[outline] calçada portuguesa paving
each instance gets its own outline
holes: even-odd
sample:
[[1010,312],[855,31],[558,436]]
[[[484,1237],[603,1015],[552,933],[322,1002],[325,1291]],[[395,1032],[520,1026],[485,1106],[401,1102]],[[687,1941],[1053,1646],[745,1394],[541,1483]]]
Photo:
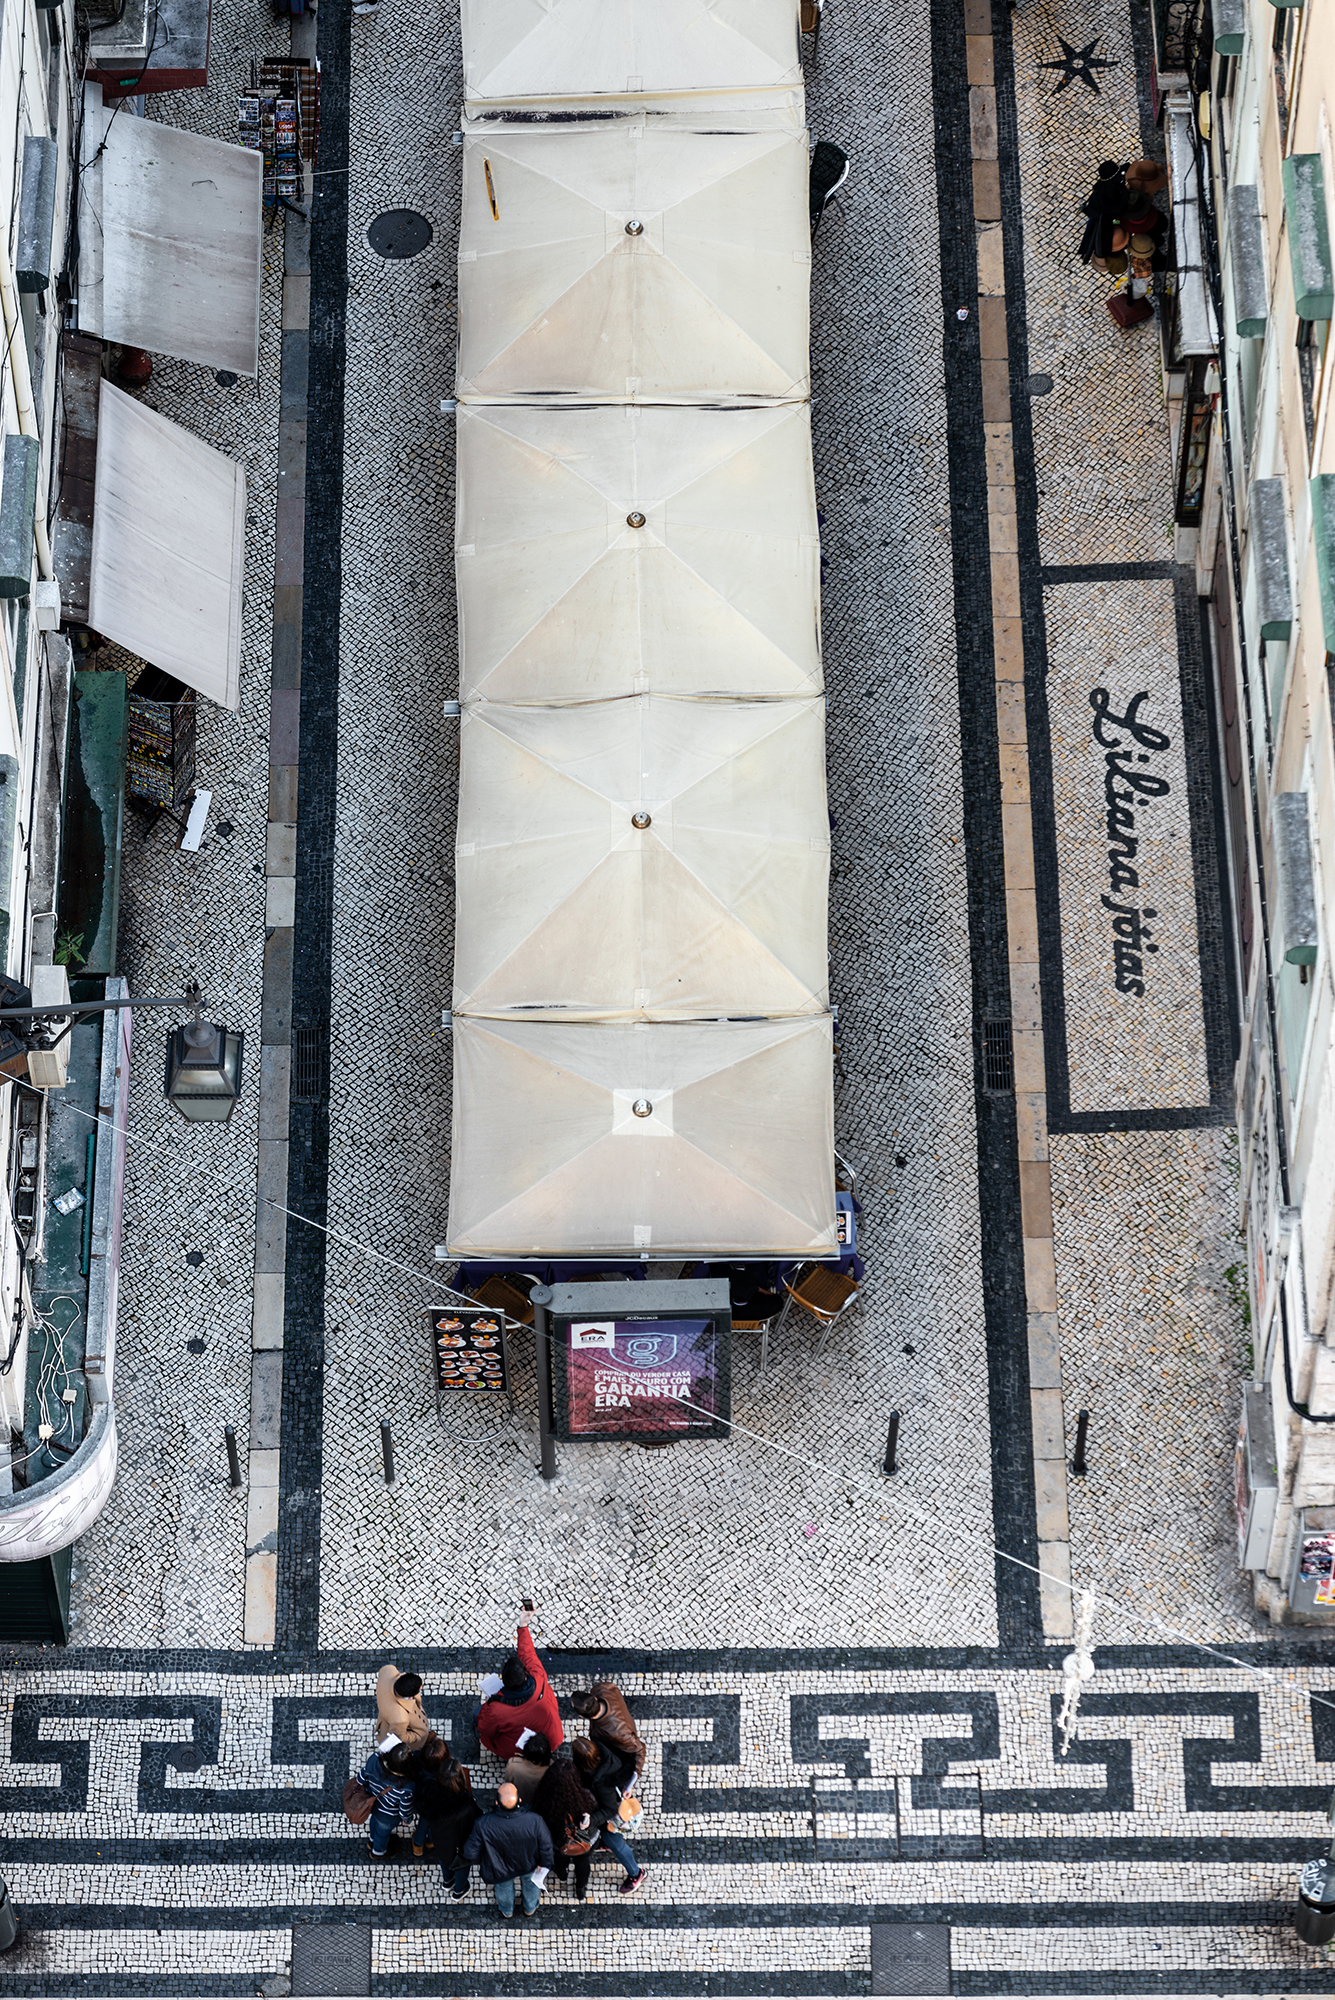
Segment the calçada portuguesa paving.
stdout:
[[[830,3],[808,75],[809,124],[855,162],[816,239],[812,332],[834,856],[831,969],[840,1010],[836,1139],[858,1170],[867,1283],[818,1356],[816,1328],[790,1320],[766,1378],[739,1336],[729,1443],[565,1448],[555,1483],[536,1477],[532,1348],[518,1348],[517,1411],[436,1418],[423,1321],[447,1204],[454,737],[440,706],[456,689],[451,548],[459,70],[457,10],[321,5],[322,134],[312,220],[267,238],[259,396],[175,363],[154,374],[156,404],[246,459],[251,490],[241,713],[203,725],[215,818],[198,858],[150,840],[126,859],[130,988],[163,991],[186,944],[267,1067],[227,1129],[173,1128],[145,1064],[133,1098],[118,1366],[123,1470],[109,1508],[78,1549],[72,1645],[10,1655],[0,1781],[4,1874],[25,1926],[4,1973],[14,1994],[376,1994],[1323,1993],[1331,1972],[1290,1928],[1298,1866],[1321,1849],[1335,1750],[1335,1683],[1319,1643],[1260,1624],[1237,1577],[1229,1496],[1244,1335],[1225,1274],[1238,1258],[1218,879],[1193,830],[1208,777],[1198,642],[1163,524],[1170,456],[1152,352],[1116,335],[1074,254],[1088,162],[1139,152],[1141,19],[1121,6]],[[425,1674],[427,1710],[487,1788],[497,1769],[472,1732],[475,1682],[511,1645],[517,1599],[532,1590],[556,1687],[615,1677],[649,1743],[638,1897],[598,1870],[586,1905],[555,1887],[531,1922],[501,1925],[477,1882],[459,1906],[425,1863],[371,1868],[338,1803],[369,1742],[374,1671],[390,1657]],[[1150,689],[1171,788],[1154,830],[1164,978],[1134,1017],[1108,1006],[1087,688]],[[229,138],[252,52],[289,31],[218,8],[208,91],[161,100],[163,116]],[[1071,1626],[1064,1576],[1098,1592],[1096,1663],[1065,1757],[1055,1725]],[[367,224],[391,206],[426,214],[434,236],[420,257],[386,264],[367,247]],[[293,1034],[328,1048],[328,1089],[287,1093]],[[987,1088],[983,1025],[1010,1022],[1014,1087]],[[1109,65],[1055,89],[1062,41]],[[1076,1410],[1092,1412],[1088,1475],[1068,1476]],[[219,1434],[237,1425],[247,1486],[229,1490]],[[879,1473],[890,1411],[900,1414],[899,1473]],[[393,1422],[398,1478],[381,1480],[380,1418]]]

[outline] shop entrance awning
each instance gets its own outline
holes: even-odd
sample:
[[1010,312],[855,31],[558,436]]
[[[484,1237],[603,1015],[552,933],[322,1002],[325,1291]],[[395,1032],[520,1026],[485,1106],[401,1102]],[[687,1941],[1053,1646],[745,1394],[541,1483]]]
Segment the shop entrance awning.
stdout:
[[820,692],[819,547],[808,406],[792,404],[758,409],[460,406],[457,427],[456,572],[460,614],[461,698],[548,704],[646,693],[791,698]]
[[257,375],[262,234],[261,199],[262,160],[259,153],[103,106],[98,86],[85,86],[84,169],[79,182],[79,330],[85,333],[249,377]]
[[836,1255],[831,1022],[828,1015],[806,1020],[631,1025],[507,1023],[454,1016],[454,1097],[449,1249],[456,1257],[671,1255],[797,1258]]
[[466,98],[486,101],[630,94],[708,93],[801,85],[797,0],[463,0],[462,19]]
[[88,619],[94,629],[228,709],[238,708],[246,492],[244,468],[103,379],[100,396]]
[[828,1007],[827,912],[829,833],[823,750],[824,701],[733,703],[640,698],[551,708],[474,705],[464,712],[456,869],[455,1011],[513,1018],[695,1020],[708,1016],[817,1015]]
[[642,403],[747,404],[803,400],[809,390],[809,159],[806,133],[789,129],[738,133],[615,126],[588,130],[557,126],[465,135],[463,210],[459,256],[459,398],[472,402],[592,399]]

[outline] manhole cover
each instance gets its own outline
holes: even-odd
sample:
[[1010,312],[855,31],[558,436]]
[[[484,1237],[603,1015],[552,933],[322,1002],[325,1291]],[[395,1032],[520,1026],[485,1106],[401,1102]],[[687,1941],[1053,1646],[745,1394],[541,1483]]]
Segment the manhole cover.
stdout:
[[329,1924],[292,1927],[291,1990],[294,1996],[365,1996],[371,1992],[370,1952],[371,1934],[370,1926]]
[[1025,387],[1030,396],[1041,396],[1051,393],[1054,387],[1054,378],[1046,373],[1035,373],[1026,378]]
[[872,1924],[871,1929],[871,1994],[876,1995],[924,1997],[950,1994],[950,1930],[945,1925]]
[[376,254],[386,259],[410,259],[420,254],[432,241],[433,229],[426,217],[411,209],[397,209],[383,212],[373,220],[367,231],[368,244]]

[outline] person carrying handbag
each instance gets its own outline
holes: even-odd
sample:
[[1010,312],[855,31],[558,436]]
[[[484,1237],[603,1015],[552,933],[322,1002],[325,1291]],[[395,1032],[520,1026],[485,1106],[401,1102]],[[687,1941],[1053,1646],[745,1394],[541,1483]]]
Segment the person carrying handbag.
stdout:
[[[414,1795],[413,1754],[406,1745],[391,1739],[370,1756],[355,1782],[351,1780],[344,1794],[344,1810],[351,1823],[367,1825],[369,1853],[373,1860],[387,1859],[390,1840],[401,1819],[411,1811]],[[368,1793],[373,1802],[369,1814],[365,1809],[365,1797]]]
[[591,1873],[591,1851],[598,1835],[594,1822],[599,1811],[598,1802],[583,1784],[572,1762],[566,1758],[552,1760],[534,1794],[533,1806],[548,1826],[555,1854],[554,1873],[564,1883],[574,1862],[574,1899],[584,1901]]
[[626,1872],[618,1892],[624,1895],[636,1892],[644,1883],[648,1871],[638,1863],[622,1831],[623,1788],[620,1783],[621,1761],[611,1747],[589,1738],[577,1738],[571,1744],[572,1760],[581,1783],[596,1801],[598,1817],[592,1824],[597,1827],[595,1846],[603,1846],[620,1861]]

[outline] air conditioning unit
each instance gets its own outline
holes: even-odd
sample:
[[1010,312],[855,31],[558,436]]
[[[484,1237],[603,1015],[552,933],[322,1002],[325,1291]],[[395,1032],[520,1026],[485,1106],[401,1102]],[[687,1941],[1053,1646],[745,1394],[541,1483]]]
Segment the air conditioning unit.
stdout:
[[[28,1080],[38,1089],[62,1089],[68,1080],[70,1036],[66,1032],[57,1045],[50,1049],[29,1048],[27,1062]],[[67,971],[63,965],[35,965],[30,973],[33,1009],[67,1006],[70,998]],[[67,1024],[58,1021],[51,1025],[53,1034],[60,1034]]]

